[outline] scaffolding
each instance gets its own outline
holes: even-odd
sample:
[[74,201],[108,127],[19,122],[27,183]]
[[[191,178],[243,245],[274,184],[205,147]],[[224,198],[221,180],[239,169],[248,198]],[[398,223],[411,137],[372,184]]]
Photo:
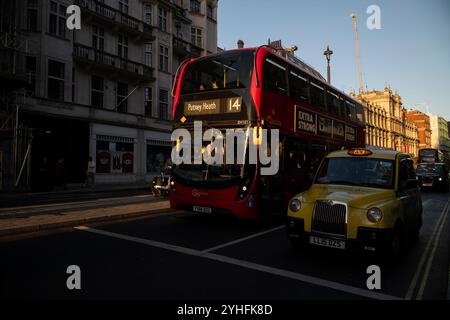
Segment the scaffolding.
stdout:
[[30,82],[32,75],[26,72],[26,56],[29,49],[29,42],[20,35],[19,2],[15,1],[0,0],[0,191],[10,190],[20,188],[28,188],[30,183],[30,163],[32,136],[31,130],[25,126],[20,124],[19,113],[20,115],[20,107],[25,101],[25,88]]

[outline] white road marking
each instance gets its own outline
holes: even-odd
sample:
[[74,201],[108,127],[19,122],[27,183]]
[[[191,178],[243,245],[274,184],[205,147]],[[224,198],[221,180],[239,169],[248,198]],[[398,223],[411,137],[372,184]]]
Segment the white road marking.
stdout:
[[429,252],[431,248],[433,241],[444,217],[448,207],[450,203],[450,198],[445,205],[434,227],[429,240],[426,247],[421,256],[420,261],[418,265],[405,297],[406,300],[411,300],[415,289],[419,280],[420,273],[424,266]]
[[242,242],[261,236],[282,229],[286,227],[282,224],[281,226],[275,227],[271,229],[264,231],[245,237],[216,246],[202,251],[203,252],[211,252],[226,247]]
[[328,288],[367,298],[383,300],[402,300],[402,298],[347,285],[327,280],[268,266],[258,264],[211,253],[169,244],[151,240],[144,239],[126,235],[119,234],[97,229],[93,229],[88,227],[82,226],[74,229],[101,235],[146,245],[171,251],[225,263],[241,267],[266,273],[283,277],[314,285]]
[[443,228],[445,226],[448,214],[450,209],[450,205],[449,204],[442,220],[438,231],[433,242],[433,245],[431,253],[428,259],[428,262],[426,266],[424,275],[422,278],[421,284],[418,293],[416,297],[417,300],[422,300],[423,296],[428,280],[430,272],[431,267],[435,256],[436,250],[438,246]]

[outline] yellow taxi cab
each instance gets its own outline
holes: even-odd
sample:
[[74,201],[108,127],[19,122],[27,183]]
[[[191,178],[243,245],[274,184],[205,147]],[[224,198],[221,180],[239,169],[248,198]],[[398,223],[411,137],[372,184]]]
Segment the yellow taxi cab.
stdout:
[[387,150],[372,150],[363,148],[332,152],[322,162],[317,172],[310,189],[297,195],[289,201],[287,228],[289,238],[294,248],[306,245],[326,247],[344,250],[356,249],[376,253],[389,254],[397,256],[406,248],[408,243],[419,235],[422,224],[422,203],[420,190],[414,169],[413,160],[408,154]]

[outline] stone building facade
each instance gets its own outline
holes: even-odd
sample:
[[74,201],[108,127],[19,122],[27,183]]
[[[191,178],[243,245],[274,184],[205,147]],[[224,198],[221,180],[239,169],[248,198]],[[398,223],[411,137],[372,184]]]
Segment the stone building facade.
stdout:
[[351,92],[351,95],[362,102],[364,106],[366,114],[366,144],[373,146],[396,150],[409,153],[415,157],[417,156],[419,144],[417,127],[412,123],[407,120],[406,111],[403,107],[402,98],[398,93],[394,93],[388,85],[383,91],[367,91],[357,95]]
[[407,117],[407,121],[415,124],[418,130],[419,149],[431,148],[431,132],[430,117],[426,114],[418,110],[408,109],[406,115]]
[[[25,84],[20,88],[13,88],[2,95],[0,106],[9,119],[19,119],[5,124],[10,128],[22,128],[26,133],[18,140],[23,140],[20,145],[13,136],[9,141],[9,147],[0,145],[1,161],[11,163],[8,170],[3,170],[3,186],[9,190],[16,181],[25,158],[27,146],[32,146],[19,184],[28,187],[45,178],[39,175],[45,165],[51,172],[59,160],[64,159],[67,183],[83,183],[88,159],[91,156],[96,163],[96,184],[115,184],[146,183],[163,168],[170,155],[171,145],[170,139],[172,110],[171,90],[175,73],[181,60],[217,52],[217,14],[218,0],[22,0],[13,1],[0,0],[1,32],[23,46],[13,54],[17,69],[24,70]],[[73,3],[81,8],[81,30],[66,29],[66,8]],[[0,56],[0,65],[9,64],[10,57]],[[13,149],[21,149],[18,156]]]

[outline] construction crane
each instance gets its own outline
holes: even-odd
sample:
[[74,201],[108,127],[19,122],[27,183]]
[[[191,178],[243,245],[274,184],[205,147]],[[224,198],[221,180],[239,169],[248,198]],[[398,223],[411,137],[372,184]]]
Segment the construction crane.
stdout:
[[353,20],[354,34],[356,52],[356,56],[358,69],[359,89],[359,94],[363,94],[363,88],[362,69],[360,57],[360,53],[359,40],[357,28],[357,17],[355,13],[352,13],[351,16]]

